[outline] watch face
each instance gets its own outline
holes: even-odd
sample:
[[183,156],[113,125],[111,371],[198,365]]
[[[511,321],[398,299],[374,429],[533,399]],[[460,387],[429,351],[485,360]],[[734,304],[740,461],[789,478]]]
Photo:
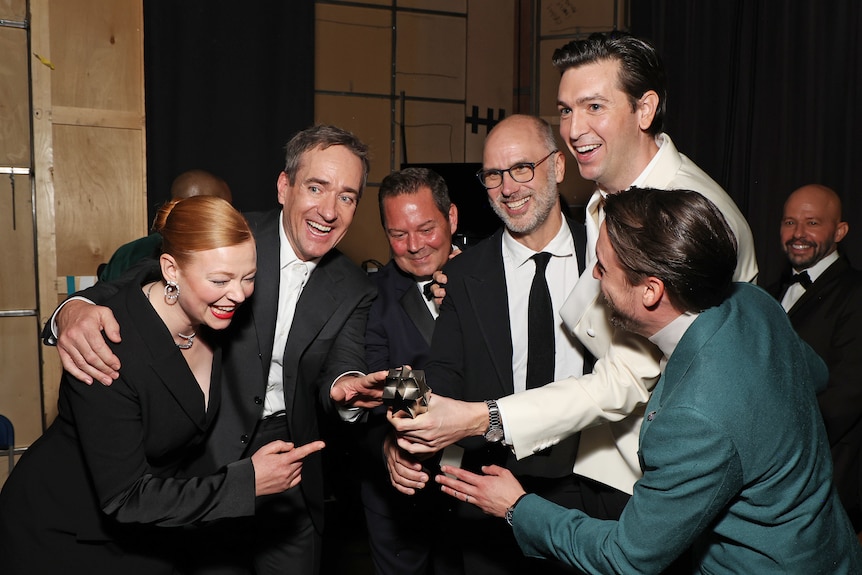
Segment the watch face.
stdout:
[[491,429],[486,432],[485,437],[486,441],[491,442],[497,442],[502,440],[504,435],[502,428],[497,428]]

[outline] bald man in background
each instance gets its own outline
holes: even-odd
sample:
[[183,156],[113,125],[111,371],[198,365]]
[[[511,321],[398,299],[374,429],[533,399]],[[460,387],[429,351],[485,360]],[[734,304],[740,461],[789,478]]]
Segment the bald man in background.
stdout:
[[[121,246],[116,250],[108,262],[100,267],[97,274],[100,281],[110,281],[119,277],[127,269],[142,259],[149,257],[159,257],[162,239],[160,234],[154,232],[149,235],[132,241]],[[232,203],[232,196],[230,188],[223,179],[203,170],[193,169],[182,173],[173,180],[171,187],[171,199],[183,199],[195,196],[216,196]]]
[[817,396],[826,427],[834,466],[834,480],[841,500],[857,533],[862,532],[862,390],[862,271],[853,268],[847,258],[838,252],[838,247],[849,231],[849,224],[842,220],[841,200],[835,191],[822,185],[810,184],[795,190],[786,200],[780,227],[780,240],[791,265],[780,281],[768,290],[782,303],[795,330],[825,361],[829,369],[829,381],[826,389]]

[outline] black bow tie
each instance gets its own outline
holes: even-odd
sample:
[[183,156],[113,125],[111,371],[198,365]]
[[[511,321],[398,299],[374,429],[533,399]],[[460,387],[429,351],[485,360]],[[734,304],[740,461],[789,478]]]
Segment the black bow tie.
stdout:
[[804,271],[798,274],[794,274],[791,278],[788,279],[788,285],[791,285],[795,283],[799,283],[806,289],[812,285],[812,281],[807,271]]

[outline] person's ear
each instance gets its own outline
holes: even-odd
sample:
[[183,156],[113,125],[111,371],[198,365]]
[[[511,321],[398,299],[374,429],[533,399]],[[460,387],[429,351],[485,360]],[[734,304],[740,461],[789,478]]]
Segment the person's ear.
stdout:
[[642,301],[643,306],[648,309],[654,309],[661,301],[665,292],[665,287],[663,281],[653,276],[648,276],[643,284]]
[[553,164],[555,173],[556,183],[560,183],[564,181],[566,167],[565,156],[562,152],[558,151],[559,152],[554,153]]
[[160,257],[160,266],[163,278],[167,281],[177,281],[178,269],[175,258],[169,254],[163,253]]
[[659,96],[655,91],[649,90],[642,95],[638,102],[636,112],[638,115],[638,123],[641,130],[647,131],[652,124],[659,105]]
[[282,205],[284,205],[291,185],[289,176],[286,172],[282,171],[279,175],[277,179],[277,196],[278,202]]
[[450,229],[450,234],[454,235],[457,229],[458,221],[458,210],[457,205],[451,202],[449,210],[448,218]]
[[846,222],[839,222],[836,229],[833,239],[834,242],[837,243],[843,240],[846,235],[849,231],[849,224]]

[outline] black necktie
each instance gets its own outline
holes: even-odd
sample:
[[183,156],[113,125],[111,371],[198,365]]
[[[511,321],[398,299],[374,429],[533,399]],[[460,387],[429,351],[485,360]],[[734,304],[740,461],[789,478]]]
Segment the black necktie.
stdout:
[[547,265],[552,255],[546,252],[541,252],[532,256],[536,266],[535,274],[530,290],[528,308],[528,351],[526,385],[527,389],[539,387],[553,381],[555,364],[555,341],[553,313],[551,299],[545,275]]
[[807,270],[798,274],[794,274],[788,281],[788,286],[796,283],[800,283],[803,287],[807,289],[812,285],[812,281],[807,271]]

